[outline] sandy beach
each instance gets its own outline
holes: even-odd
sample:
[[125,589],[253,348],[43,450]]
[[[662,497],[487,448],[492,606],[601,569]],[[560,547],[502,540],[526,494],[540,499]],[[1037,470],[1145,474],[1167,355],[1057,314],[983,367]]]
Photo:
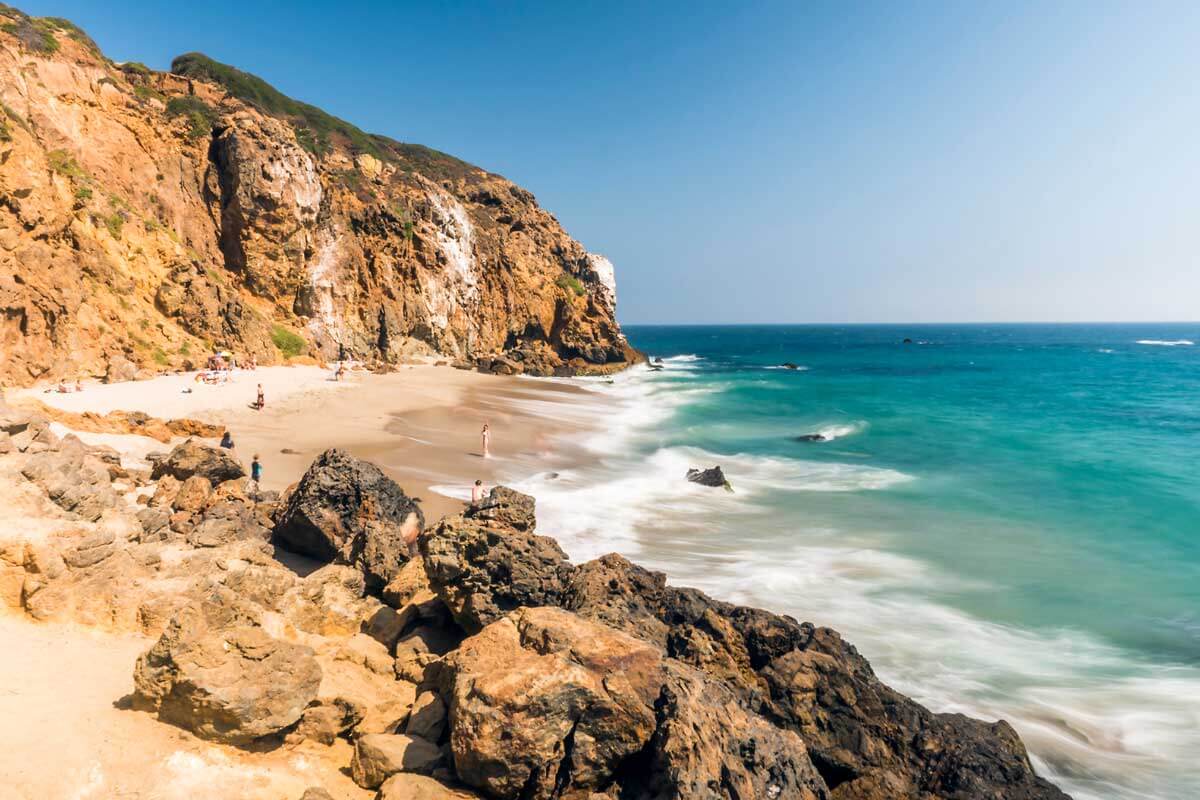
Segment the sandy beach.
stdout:
[[[342,381],[334,381],[330,370],[307,366],[260,368],[254,371],[235,371],[227,384],[208,385],[195,381],[195,373],[163,376],[151,380],[110,384],[86,383],[82,393],[47,393],[43,387],[8,392],[9,402],[28,405],[34,401],[71,412],[139,411],[161,419],[191,418],[223,425],[232,432],[238,457],[247,465],[256,453],[264,467],[263,488],[281,490],[299,479],[315,456],[332,446],[377,463],[410,494],[419,497],[429,523],[462,508],[458,501],[430,489],[434,485],[467,496],[476,478],[491,486],[501,473],[512,475],[518,462],[527,462],[531,470],[564,464],[584,456],[569,445],[567,434],[584,432],[597,424],[584,401],[588,392],[568,382],[487,375],[432,365],[414,365],[383,376],[352,369]],[[146,437],[81,433],[86,442],[108,444],[134,458],[169,447]],[[491,458],[482,458],[480,430],[485,421],[491,425]],[[258,383],[262,384],[267,406],[263,410],[252,409]]]

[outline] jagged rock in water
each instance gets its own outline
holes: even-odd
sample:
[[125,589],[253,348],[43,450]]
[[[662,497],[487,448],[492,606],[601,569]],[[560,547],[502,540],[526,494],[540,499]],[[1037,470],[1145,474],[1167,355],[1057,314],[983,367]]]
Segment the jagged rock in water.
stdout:
[[288,498],[273,531],[274,541],[287,549],[327,562],[351,565],[362,571],[368,591],[379,592],[397,575],[409,557],[409,543],[414,541],[424,526],[423,515],[417,503],[375,465],[357,459],[340,450],[330,448],[315,460]]
[[136,704],[157,712],[159,718],[190,730],[205,739],[243,745],[279,733],[297,722],[310,702],[316,698],[323,674],[309,647],[276,640],[255,624],[254,614],[231,592],[215,593],[203,601],[180,609],[154,646],[139,658],[134,672]]
[[687,472],[685,477],[691,482],[710,487],[729,487],[729,483],[726,478],[720,466],[716,466],[706,469],[690,468]]
[[185,481],[193,476],[200,476],[208,480],[211,485],[244,477],[246,473],[243,467],[227,449],[207,445],[190,438],[171,450],[167,458],[155,462],[150,476],[156,480],[167,474],[180,481]]

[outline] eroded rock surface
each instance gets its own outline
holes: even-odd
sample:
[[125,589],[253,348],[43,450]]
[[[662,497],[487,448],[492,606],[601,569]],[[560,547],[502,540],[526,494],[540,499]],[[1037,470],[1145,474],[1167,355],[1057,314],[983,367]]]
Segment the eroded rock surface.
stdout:
[[330,449],[319,456],[290,495],[274,529],[274,540],[285,548],[323,561],[351,565],[362,571],[368,590],[380,591],[396,576],[409,557],[410,547],[423,528],[424,517],[417,503],[375,465],[361,461],[337,449]]

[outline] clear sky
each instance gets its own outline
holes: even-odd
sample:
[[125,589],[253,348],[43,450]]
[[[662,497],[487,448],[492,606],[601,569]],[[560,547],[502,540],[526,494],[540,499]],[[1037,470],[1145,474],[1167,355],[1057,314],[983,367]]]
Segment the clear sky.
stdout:
[[66,16],[86,29],[110,57],[166,69],[174,55],[194,49],[257,74],[286,92],[376,132],[447,151],[528,187],[589,249],[609,256],[616,265],[623,322],[814,322],[1064,320],[1194,320],[1200,318],[1200,2],[743,3],[495,2],[136,2],[132,0],[17,0],[29,14]]

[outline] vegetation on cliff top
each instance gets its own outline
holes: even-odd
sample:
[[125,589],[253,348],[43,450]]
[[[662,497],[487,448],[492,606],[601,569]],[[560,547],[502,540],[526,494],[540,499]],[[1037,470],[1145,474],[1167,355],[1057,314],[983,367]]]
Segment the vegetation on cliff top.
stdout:
[[26,49],[47,55],[57,52],[61,48],[55,32],[62,32],[85,47],[93,54],[100,57],[101,51],[94,41],[80,28],[68,20],[58,17],[31,17],[18,9],[0,3],[0,15],[5,21],[0,25],[0,29],[17,37]]
[[387,137],[369,133],[312,105],[289,97],[260,77],[215,60],[201,53],[193,52],[178,56],[171,63],[171,73],[220,85],[233,96],[271,115],[287,119],[294,128],[298,142],[307,150],[319,156],[325,154],[335,145],[341,145],[356,153],[364,153],[418,172],[435,179],[462,177],[478,168],[442,152],[421,145],[400,143]]

